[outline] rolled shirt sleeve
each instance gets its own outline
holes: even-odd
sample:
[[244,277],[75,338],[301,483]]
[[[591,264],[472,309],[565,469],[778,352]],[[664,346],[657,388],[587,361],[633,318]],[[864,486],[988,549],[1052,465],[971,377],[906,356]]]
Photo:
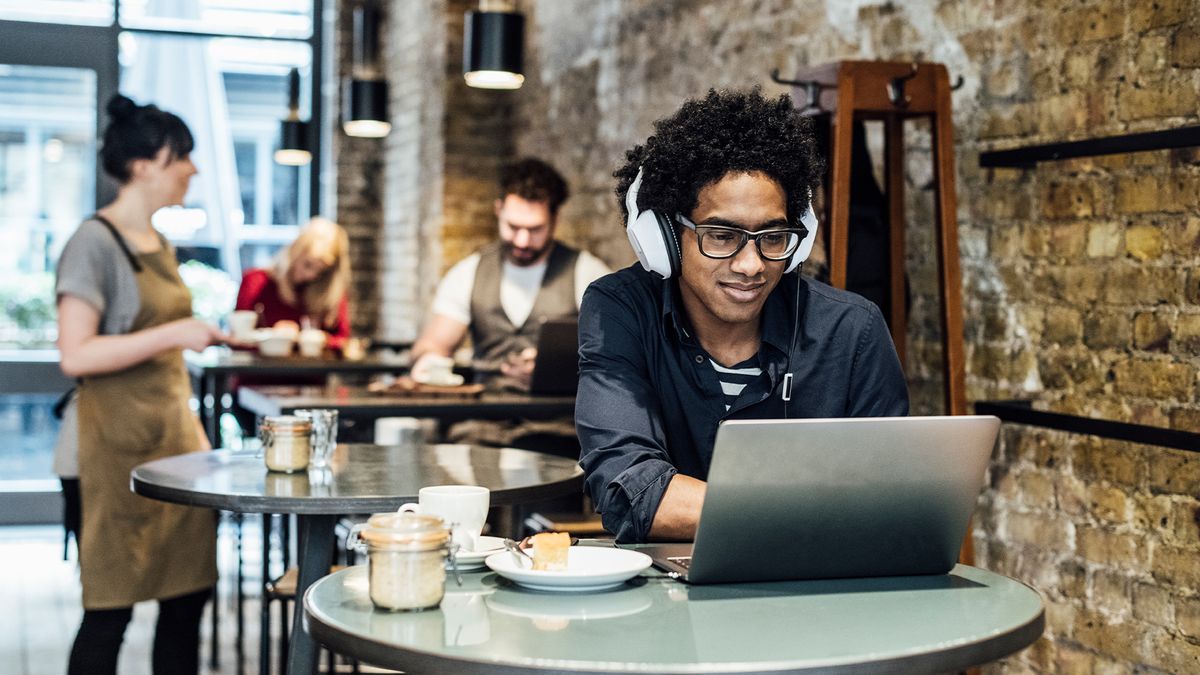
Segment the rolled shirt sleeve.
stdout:
[[579,316],[580,375],[576,407],[576,425],[581,447],[580,464],[586,475],[585,486],[602,518],[603,525],[621,542],[643,541],[648,537],[650,528],[668,483],[677,472],[667,451],[660,403],[648,378],[641,335],[645,333],[627,323],[638,314],[623,306],[620,300],[593,285],[585,294]]

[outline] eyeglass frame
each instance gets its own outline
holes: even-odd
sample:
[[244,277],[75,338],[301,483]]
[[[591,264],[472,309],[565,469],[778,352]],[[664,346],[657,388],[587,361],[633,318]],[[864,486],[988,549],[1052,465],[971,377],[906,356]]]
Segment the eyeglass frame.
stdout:
[[[774,262],[785,262],[797,251],[809,233],[808,229],[802,226],[798,228],[774,228],[752,232],[743,228],[721,225],[698,225],[680,213],[675,214],[677,222],[691,230],[697,234],[697,247],[701,255],[710,259],[722,260],[732,258],[738,255],[745,246],[752,240],[759,255],[763,260]],[[716,256],[705,252],[701,244],[702,236],[698,231],[699,227],[732,232],[742,235],[742,242],[728,255]],[[797,234],[796,242],[785,255],[777,258],[768,256],[763,252],[759,238],[763,235],[781,233]]]

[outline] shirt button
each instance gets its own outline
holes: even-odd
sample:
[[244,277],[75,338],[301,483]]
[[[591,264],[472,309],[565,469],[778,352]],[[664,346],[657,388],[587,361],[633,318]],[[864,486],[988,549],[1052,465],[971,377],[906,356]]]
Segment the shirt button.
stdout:
[[695,355],[695,360],[697,364],[703,364],[705,358],[701,355]]

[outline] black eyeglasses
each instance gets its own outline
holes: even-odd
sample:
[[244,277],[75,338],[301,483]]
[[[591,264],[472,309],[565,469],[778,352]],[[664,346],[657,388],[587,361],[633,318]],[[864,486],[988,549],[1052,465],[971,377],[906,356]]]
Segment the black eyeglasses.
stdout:
[[702,255],[714,259],[724,259],[736,256],[749,240],[753,240],[761,257],[770,261],[784,261],[793,254],[807,233],[806,228],[780,228],[751,232],[740,228],[716,225],[697,225],[681,214],[675,214],[678,222],[696,233],[698,246]]

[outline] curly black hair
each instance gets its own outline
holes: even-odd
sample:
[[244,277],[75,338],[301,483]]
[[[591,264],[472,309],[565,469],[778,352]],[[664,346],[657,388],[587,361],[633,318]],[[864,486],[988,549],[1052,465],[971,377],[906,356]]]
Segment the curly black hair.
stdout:
[[797,224],[823,174],[824,163],[817,149],[813,122],[797,112],[788,94],[767,100],[757,86],[750,90],[710,90],[703,99],[688,99],[673,116],[655,122],[655,134],[626,152],[626,163],[613,173],[618,182],[615,192],[626,220],[628,216],[624,199],[640,168],[644,175],[638,193],[638,208],[659,210],[667,214],[690,214],[696,206],[699,191],[730,172],[761,172],[777,181],[787,194],[788,221]]
[[508,195],[512,194],[530,201],[547,202],[551,215],[556,214],[560,206],[569,197],[569,191],[565,180],[554,168],[545,162],[535,158],[523,158],[502,168],[499,183],[499,198],[503,200]]

